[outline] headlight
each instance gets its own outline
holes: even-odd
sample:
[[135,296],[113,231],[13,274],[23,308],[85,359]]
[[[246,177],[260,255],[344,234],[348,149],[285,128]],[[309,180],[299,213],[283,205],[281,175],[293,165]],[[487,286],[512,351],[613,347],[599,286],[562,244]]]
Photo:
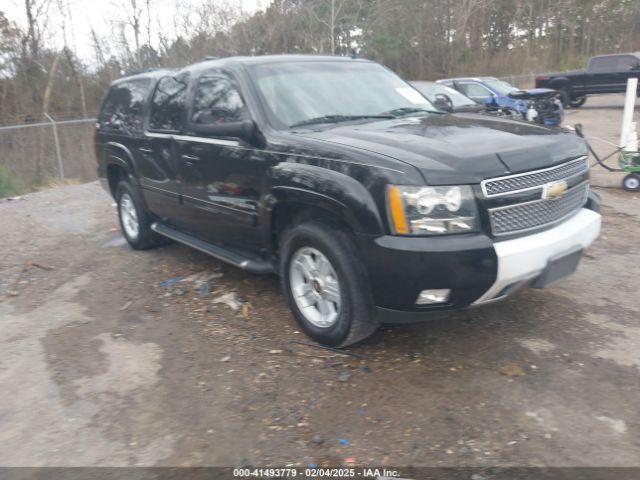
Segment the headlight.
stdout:
[[433,235],[455,233],[464,233],[476,231],[478,227],[477,208],[473,192],[470,186],[440,186],[430,187],[401,186],[389,185],[387,189],[387,206],[389,214],[390,223],[394,233],[400,235]]

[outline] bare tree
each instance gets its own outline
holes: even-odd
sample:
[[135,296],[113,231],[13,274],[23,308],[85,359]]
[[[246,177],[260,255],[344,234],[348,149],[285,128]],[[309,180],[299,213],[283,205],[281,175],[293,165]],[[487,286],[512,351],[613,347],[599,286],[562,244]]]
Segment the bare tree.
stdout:
[[348,0],[320,0],[318,1],[312,1],[308,2],[307,9],[308,13],[312,16],[314,20],[327,28],[329,33],[330,49],[331,54],[336,54],[336,27],[338,23],[345,4]]

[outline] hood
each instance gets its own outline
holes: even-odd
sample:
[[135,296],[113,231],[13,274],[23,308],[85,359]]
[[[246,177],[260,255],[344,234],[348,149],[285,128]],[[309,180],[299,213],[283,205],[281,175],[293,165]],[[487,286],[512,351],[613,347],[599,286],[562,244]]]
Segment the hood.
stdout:
[[410,117],[359,124],[340,125],[320,131],[300,132],[296,134],[320,141],[338,144],[390,157],[416,167],[423,175],[426,182],[433,185],[478,183],[486,178],[548,167],[568,159],[587,154],[583,140],[571,133],[534,124],[477,114],[429,114],[418,117]]
[[535,89],[521,90],[509,93],[508,96],[511,98],[521,100],[532,99],[547,98],[554,97],[558,93],[555,89],[541,88],[533,88]]

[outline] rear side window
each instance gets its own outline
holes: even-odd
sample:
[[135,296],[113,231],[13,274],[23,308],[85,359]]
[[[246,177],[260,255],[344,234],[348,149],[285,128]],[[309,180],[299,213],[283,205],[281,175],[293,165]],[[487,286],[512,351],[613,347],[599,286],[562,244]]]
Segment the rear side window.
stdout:
[[106,97],[102,107],[98,121],[101,129],[119,131],[129,134],[140,133],[143,128],[143,109],[145,101],[152,82],[151,78],[143,78],[119,83],[111,87]]
[[173,77],[164,77],[159,81],[151,101],[149,121],[149,128],[153,130],[174,131],[179,131],[182,125],[185,112],[185,102],[189,81],[189,77],[187,73]]
[[244,120],[245,105],[239,92],[230,79],[225,76],[217,75],[202,77],[199,81],[195,92],[193,109],[191,119],[191,123],[198,124],[219,124],[233,122],[238,122]]

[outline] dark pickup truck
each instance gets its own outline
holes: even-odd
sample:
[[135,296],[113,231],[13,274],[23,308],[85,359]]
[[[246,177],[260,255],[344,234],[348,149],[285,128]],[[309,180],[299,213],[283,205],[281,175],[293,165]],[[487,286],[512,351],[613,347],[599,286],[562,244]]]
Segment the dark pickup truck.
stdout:
[[640,52],[634,53],[593,56],[589,61],[586,70],[580,70],[536,76],[535,82],[537,88],[550,88],[558,90],[561,94],[564,106],[580,107],[585,103],[587,95],[625,92],[628,78],[640,76]]
[[585,141],[565,130],[470,113],[452,114],[439,111],[409,84],[381,65],[361,59],[287,55],[207,60],[179,70],[159,70],[116,80],[107,93],[95,128],[99,178],[116,201],[123,235],[134,249],[148,249],[167,236],[252,273],[278,274],[295,318],[312,338],[327,345],[344,346],[368,336],[380,323],[422,319],[435,312],[484,304],[507,296],[522,286],[544,287],[573,272],[584,248],[589,246],[601,230],[597,199],[589,188]]

